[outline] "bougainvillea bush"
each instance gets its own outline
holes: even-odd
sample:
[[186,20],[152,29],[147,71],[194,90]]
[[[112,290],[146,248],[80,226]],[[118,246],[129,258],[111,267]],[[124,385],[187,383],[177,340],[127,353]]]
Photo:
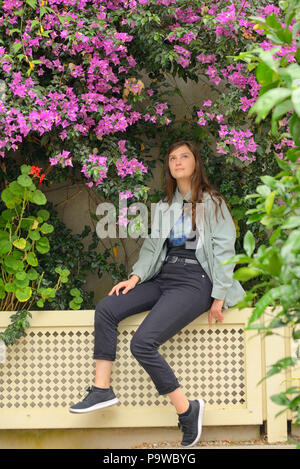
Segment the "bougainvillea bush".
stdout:
[[[152,146],[160,143],[162,158],[169,143],[181,137],[196,139],[202,147],[203,158],[209,177],[231,205],[238,233],[237,250],[241,248],[242,235],[246,232],[245,213],[248,208],[242,196],[254,191],[262,173],[274,174],[279,170],[273,154],[281,158],[287,149],[294,146],[286,118],[279,119],[279,134],[272,135],[270,118],[258,124],[248,113],[259,96],[261,86],[254,69],[241,61],[235,61],[233,57],[258,43],[266,51],[273,47],[272,41],[254,18],[267,18],[273,15],[284,23],[286,2],[248,1],[221,1],[135,0],[131,1],[1,0],[2,16],[0,20],[0,77],[2,81],[2,100],[0,104],[0,157],[4,162],[12,152],[20,151],[26,161],[33,164],[36,157],[46,173],[45,184],[71,176],[85,182],[86,190],[94,190],[117,205],[119,198],[147,201],[154,162],[151,157]],[[186,101],[176,81],[168,77],[192,81],[205,88],[202,103],[187,105],[185,115],[179,119],[172,111],[171,97],[176,93],[185,107]],[[275,55],[279,61],[296,63],[296,38],[281,44]],[[265,240],[265,229],[258,223],[253,223],[253,231],[259,243]],[[121,212],[117,223],[127,226],[128,214]],[[288,28],[292,29],[297,20],[293,18]],[[211,89],[211,98],[206,97],[207,88]]]
[[[108,181],[112,175],[117,186],[128,175],[133,177],[125,181],[129,189],[143,189],[134,183],[134,175],[148,172],[140,157],[142,146],[127,145],[127,134],[132,128],[146,130],[164,127],[167,133],[176,120],[161,88],[166,72],[197,81],[200,74],[206,76],[210,85],[220,96],[213,101],[207,99],[195,110],[194,123],[198,128],[217,137],[217,154],[227,156],[226,162],[249,163],[262,156],[261,141],[255,138],[253,120],[244,128],[246,113],[257,98],[260,86],[254,74],[243,63],[235,63],[226,57],[242,49],[248,44],[259,41],[266,50],[271,45],[256,22],[247,20],[249,15],[283,14],[276,2],[218,1],[209,2],[165,0],[113,1],[105,2],[100,0],[88,1],[2,0],[0,4],[3,12],[0,22],[0,63],[1,77],[5,85],[4,98],[0,108],[1,155],[4,159],[7,150],[19,150],[27,139],[36,137],[46,154],[50,165],[62,169],[79,163],[82,176],[89,186],[99,187],[109,195]],[[278,51],[278,56],[293,62],[295,50],[293,42]],[[141,70],[146,71],[153,83],[147,87],[138,77]],[[280,155],[282,146],[293,144],[287,138],[273,148]],[[232,88],[224,97],[223,86]],[[282,133],[286,130],[284,121]]]

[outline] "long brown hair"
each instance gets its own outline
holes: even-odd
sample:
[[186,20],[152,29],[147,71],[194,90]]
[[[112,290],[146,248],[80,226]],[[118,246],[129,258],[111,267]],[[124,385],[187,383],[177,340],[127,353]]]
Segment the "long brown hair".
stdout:
[[[209,181],[204,167],[198,146],[195,142],[187,140],[183,140],[172,143],[169,147],[165,159],[165,168],[164,172],[165,176],[165,192],[164,201],[171,205],[172,201],[177,185],[176,179],[171,175],[169,167],[169,154],[175,149],[181,146],[186,145],[194,155],[195,161],[195,169],[191,179],[191,196],[190,201],[192,204],[192,224],[194,230],[195,228],[195,212],[197,202],[202,202],[203,192],[208,192],[216,206],[215,211],[216,221],[217,219],[217,202],[214,197],[219,201],[219,205],[223,219],[224,217],[221,207],[222,198],[226,202],[225,200]],[[228,207],[230,211],[231,213],[230,207]]]

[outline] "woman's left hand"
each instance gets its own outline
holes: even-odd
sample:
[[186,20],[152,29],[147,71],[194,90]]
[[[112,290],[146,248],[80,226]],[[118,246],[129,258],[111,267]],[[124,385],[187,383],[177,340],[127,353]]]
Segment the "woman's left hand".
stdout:
[[211,307],[209,312],[208,319],[209,325],[213,324],[212,323],[212,321],[213,317],[216,321],[217,322],[223,322],[224,318],[224,316],[222,313],[222,307],[224,303],[224,300],[216,299],[214,299],[214,300]]

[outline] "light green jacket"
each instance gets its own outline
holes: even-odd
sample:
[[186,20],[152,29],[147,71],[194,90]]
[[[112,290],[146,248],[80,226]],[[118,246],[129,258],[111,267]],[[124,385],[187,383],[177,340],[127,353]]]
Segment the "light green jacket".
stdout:
[[[216,206],[208,192],[204,192],[202,209],[203,207],[204,218],[202,237],[199,237],[195,253],[200,263],[200,244],[202,238],[203,242],[203,247],[207,261],[201,261],[201,265],[211,280],[213,285],[211,297],[224,300],[223,309],[227,309],[235,305],[243,298],[245,291],[239,281],[232,279],[235,264],[231,264],[220,266],[221,262],[235,255],[236,228],[228,208],[224,200],[222,198],[222,212],[225,218],[224,220],[217,204],[217,210],[218,220],[216,220],[215,211]],[[167,253],[167,247],[164,243],[175,223],[182,214],[183,204],[189,201],[191,196],[191,189],[183,198],[177,186],[173,198],[171,206],[161,200],[157,203],[151,228],[151,235],[146,238],[140,250],[139,258],[133,266],[129,277],[134,274],[138,275],[140,279],[139,283],[145,282],[155,276],[161,268]],[[173,213],[169,218],[170,222],[167,223],[168,216],[166,215],[169,211]],[[167,206],[168,212],[165,212]]]

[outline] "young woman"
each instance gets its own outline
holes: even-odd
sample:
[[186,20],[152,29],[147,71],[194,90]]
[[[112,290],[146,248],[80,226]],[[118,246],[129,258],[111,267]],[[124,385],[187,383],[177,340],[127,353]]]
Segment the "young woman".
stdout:
[[[96,363],[96,374],[94,384],[88,390],[88,395],[80,402],[71,407],[70,411],[76,413],[89,412],[119,403],[110,384],[111,369],[116,357],[117,335],[117,328],[120,321],[131,315],[150,310],[148,314],[135,333],[131,342],[131,352],[151,378],[159,394],[168,395],[178,414],[178,426],[183,432],[182,446],[193,446],[200,440],[204,405],[203,399],[188,400],[176,376],[166,361],[158,351],[159,346],[168,340],[203,313],[209,311],[209,324],[214,319],[221,323],[224,319],[222,309],[234,305],[242,298],[244,291],[240,284],[232,278],[234,264],[220,266],[221,262],[235,254],[236,229],[230,213],[224,200],[208,181],[197,145],[190,141],[180,141],[171,145],[166,155],[165,168],[166,199],[168,207],[179,203],[180,209],[177,213],[178,217],[165,236],[146,238],[140,252],[139,259],[134,265],[128,280],[119,282],[96,306],[94,356]],[[199,238],[202,226],[197,225],[196,207],[198,203],[204,208],[205,218],[204,242],[200,243]],[[181,210],[188,201],[192,211]]]

